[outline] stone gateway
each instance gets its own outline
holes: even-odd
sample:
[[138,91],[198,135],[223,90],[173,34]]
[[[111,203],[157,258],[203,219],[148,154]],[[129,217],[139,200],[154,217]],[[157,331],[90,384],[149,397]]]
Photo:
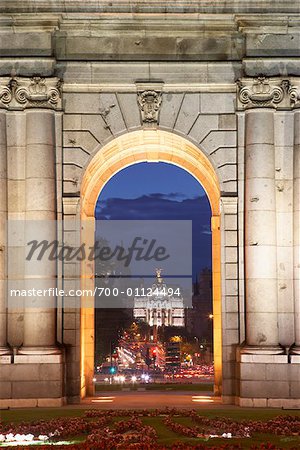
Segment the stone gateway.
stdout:
[[[1,22],[0,61],[0,407],[51,406],[79,402],[84,396],[93,394],[94,346],[94,300],[83,293],[94,286],[94,267],[89,260],[42,259],[34,278],[35,260],[24,258],[24,242],[37,239],[45,231],[58,246],[94,247],[95,205],[100,191],[112,176],[127,166],[144,161],[160,161],[178,165],[193,175],[204,187],[211,205],[215,384],[215,392],[226,403],[248,406],[299,408],[300,404],[300,7],[299,0],[214,0],[133,1],[121,0],[51,0],[4,1],[0,3]],[[42,304],[30,303],[21,296],[13,303],[9,287],[18,288],[49,290]],[[30,222],[48,224],[33,231]],[[70,288],[83,295],[69,297]]]

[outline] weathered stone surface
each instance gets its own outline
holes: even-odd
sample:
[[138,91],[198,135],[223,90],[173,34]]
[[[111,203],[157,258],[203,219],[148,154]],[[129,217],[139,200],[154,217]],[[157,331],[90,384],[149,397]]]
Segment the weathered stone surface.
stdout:
[[223,147],[234,147],[235,149],[236,143],[236,133],[233,131],[214,131],[212,130],[205,138],[200,144],[203,149],[209,154],[210,154],[217,150],[218,148]]
[[62,381],[51,381],[47,380],[43,381],[25,381],[19,380],[16,382],[12,382],[12,398],[18,399],[23,398],[29,399],[30,398],[50,398],[62,398]]
[[267,57],[265,58],[248,58],[243,61],[243,65],[245,72],[245,76],[260,76],[262,73],[266,75],[271,77],[276,76],[286,76],[286,74],[294,74],[299,77],[300,73],[300,70],[297,58],[273,58]]
[[82,113],[80,114],[87,113],[95,113],[100,114],[100,98],[98,94],[92,93],[76,94],[78,93],[64,93],[64,111],[67,113]]
[[186,94],[181,105],[180,109],[174,128],[178,131],[184,134],[188,134],[190,131],[200,111],[199,94]]
[[120,92],[117,96],[118,103],[120,107],[121,112],[127,128],[129,130],[137,128],[140,126],[140,117],[137,102],[137,98],[136,94],[127,93],[121,94]]
[[238,296],[234,296],[226,295],[225,302],[226,312],[229,313],[238,313]]
[[[12,383],[9,381],[1,381],[0,386],[0,398],[3,399],[7,399],[11,398],[12,387]],[[1,372],[4,366],[5,365],[1,365]]]
[[[202,32],[198,32],[196,36],[187,38],[179,28],[175,36],[172,32],[165,36],[161,31],[149,33],[145,33],[141,30],[131,29],[130,23],[128,23],[127,35],[123,35],[123,39],[119,39],[119,33],[121,29],[113,31],[106,29],[105,25],[96,33],[87,35],[85,31],[78,29],[77,33],[72,33],[72,36],[57,32],[54,38],[58,41],[55,45],[58,59],[75,60],[91,60],[95,61],[108,60],[123,61],[138,60],[164,60],[175,61],[179,59],[183,61],[191,61],[224,60],[236,60],[243,56],[244,48],[244,38],[236,33],[228,36],[217,32],[210,36]],[[101,34],[105,29],[105,35]]]
[[253,381],[241,381],[240,392],[241,397],[274,398],[289,398],[289,384],[286,380],[280,381],[267,381],[259,380],[259,384],[257,379]]
[[200,100],[200,107],[201,113],[206,114],[214,114],[235,113],[235,107],[236,97],[235,93],[217,94],[206,93],[202,93]]
[[227,230],[237,230],[237,217],[235,215],[231,215],[227,214],[226,216],[225,214],[225,219],[224,229]]
[[283,54],[287,57],[291,56],[292,57],[300,55],[300,42],[298,34],[290,33],[275,34],[269,33],[262,34],[258,33],[259,34],[252,34],[247,36],[246,43],[246,55],[251,57],[252,56],[277,56]]
[[0,400],[0,407],[3,408],[32,408],[36,407],[38,403],[37,399],[24,398],[12,399],[8,399],[4,400]]
[[212,131],[210,130],[217,130],[218,128],[219,118],[217,115],[213,115],[199,114],[189,133],[189,136],[198,143],[203,141],[206,136]]
[[35,32],[19,33],[6,32],[1,34],[1,39],[0,50],[2,55],[9,56],[24,56],[24,50],[26,47],[26,56],[52,56],[52,49],[51,34],[46,32],[34,33]]
[[175,122],[179,112],[180,106],[182,102],[184,95],[183,93],[170,93],[166,94],[163,94],[163,98],[162,103],[160,115],[160,126],[168,128],[173,129]]

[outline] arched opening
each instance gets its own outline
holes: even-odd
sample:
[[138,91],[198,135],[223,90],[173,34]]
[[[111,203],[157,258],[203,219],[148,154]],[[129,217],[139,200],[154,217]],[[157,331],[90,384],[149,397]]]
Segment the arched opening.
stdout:
[[[212,217],[211,221],[212,239],[212,250],[214,339],[215,394],[220,395],[222,379],[221,303],[220,256],[220,212],[219,207],[220,193],[218,181],[213,167],[206,156],[193,144],[180,136],[159,130],[141,130],[118,137],[97,151],[86,170],[82,181],[81,196],[81,227],[82,241],[88,246],[93,246],[95,225],[94,217],[96,204],[99,194],[109,179],[122,169],[138,162],[167,162],[178,166],[184,169],[195,177],[205,190],[211,205]],[[83,297],[81,312],[81,396],[93,395],[94,357],[94,303],[92,299]],[[89,261],[82,262],[81,279],[82,290],[94,289],[94,264]]]

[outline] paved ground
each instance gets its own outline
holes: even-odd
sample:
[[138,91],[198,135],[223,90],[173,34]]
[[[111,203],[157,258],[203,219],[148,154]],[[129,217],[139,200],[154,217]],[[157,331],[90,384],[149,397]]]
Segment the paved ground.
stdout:
[[[209,407],[211,408],[216,407],[220,408],[221,404],[220,398],[214,398],[211,392],[200,392],[175,391],[171,392],[161,391],[136,391],[134,392],[102,392],[98,395],[92,398],[87,398],[82,401],[81,406],[105,409],[129,409],[140,408],[138,409],[149,408],[151,409],[168,407],[185,408]],[[227,404],[225,408],[229,408]]]

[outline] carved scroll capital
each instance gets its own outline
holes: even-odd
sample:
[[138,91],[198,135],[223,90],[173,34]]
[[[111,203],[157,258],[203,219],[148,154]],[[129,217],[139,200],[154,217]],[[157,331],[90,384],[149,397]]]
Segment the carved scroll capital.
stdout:
[[289,92],[288,92],[292,108],[300,108],[300,79],[292,78],[291,77],[290,89],[289,87]]
[[290,108],[290,103],[288,93],[290,85],[289,79],[259,77],[257,78],[246,78],[238,80],[238,93],[237,97],[239,110],[243,110],[253,108],[263,108],[288,109]]
[[0,108],[3,108],[11,110],[22,110],[28,108],[44,108],[60,110],[62,105],[61,98],[61,87],[62,83],[61,80],[55,77],[45,78],[39,76],[35,76],[30,78],[24,77],[11,77],[0,78]]

